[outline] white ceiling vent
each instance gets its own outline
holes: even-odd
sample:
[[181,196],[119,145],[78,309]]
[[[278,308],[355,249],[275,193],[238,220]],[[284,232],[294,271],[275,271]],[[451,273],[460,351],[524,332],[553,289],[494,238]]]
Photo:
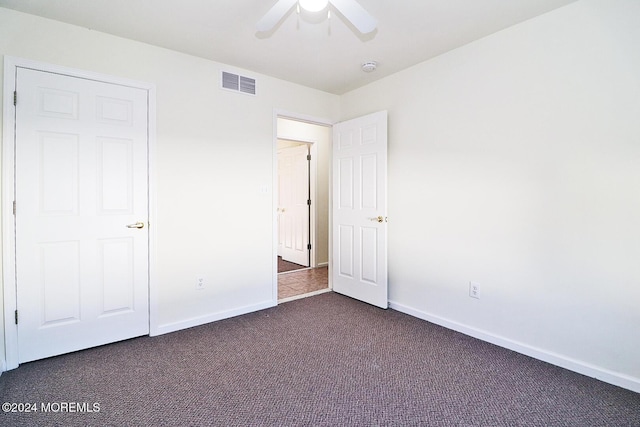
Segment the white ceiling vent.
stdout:
[[252,95],[256,95],[256,80],[251,78],[223,71],[221,78],[221,82],[222,88],[243,93]]

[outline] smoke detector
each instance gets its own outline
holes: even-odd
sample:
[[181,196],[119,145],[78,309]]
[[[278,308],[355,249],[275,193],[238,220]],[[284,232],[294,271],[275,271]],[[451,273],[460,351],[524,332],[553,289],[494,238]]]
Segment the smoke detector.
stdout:
[[377,62],[373,61],[369,61],[362,64],[362,70],[367,73],[375,71],[377,67]]

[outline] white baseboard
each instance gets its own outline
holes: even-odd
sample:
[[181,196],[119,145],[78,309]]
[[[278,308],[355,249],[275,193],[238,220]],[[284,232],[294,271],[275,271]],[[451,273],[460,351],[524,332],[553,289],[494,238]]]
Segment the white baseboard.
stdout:
[[330,264],[327,262],[321,262],[323,263],[318,263],[317,266],[317,268],[324,267],[328,266]]
[[246,314],[275,306],[274,301],[270,300],[265,302],[253,305],[241,307],[231,310],[209,314],[188,319],[178,322],[163,324],[154,329],[150,332],[150,336],[156,336],[213,322],[241,315]]
[[2,359],[0,359],[0,375],[1,377],[2,373],[6,371],[6,362],[4,358]]
[[389,307],[393,309],[412,316],[496,345],[531,357],[607,383],[640,393],[640,378],[636,378],[615,372],[577,360],[515,341],[450,320],[389,300]]

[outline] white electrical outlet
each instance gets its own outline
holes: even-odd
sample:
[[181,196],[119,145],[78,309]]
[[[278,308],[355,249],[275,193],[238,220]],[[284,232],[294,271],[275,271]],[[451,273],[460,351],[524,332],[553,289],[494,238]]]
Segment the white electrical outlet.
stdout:
[[205,288],[205,281],[204,277],[200,276],[198,276],[196,280],[196,289],[201,290]]
[[480,299],[480,284],[476,282],[469,282],[469,296],[473,298]]

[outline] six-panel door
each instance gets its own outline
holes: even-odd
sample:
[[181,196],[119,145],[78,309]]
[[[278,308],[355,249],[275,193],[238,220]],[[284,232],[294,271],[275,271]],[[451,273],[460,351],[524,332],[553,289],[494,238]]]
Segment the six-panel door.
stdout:
[[333,222],[332,276],[333,290],[346,295],[383,308],[388,307],[387,284],[387,240],[386,204],[387,190],[386,182],[387,158],[387,112],[383,111],[334,125],[333,152]]
[[[17,75],[16,141],[16,261],[19,363],[29,361],[138,336],[148,334],[148,204],[147,161],[148,141],[147,90],[18,67]],[[139,222],[143,224],[143,229],[132,225]]]

